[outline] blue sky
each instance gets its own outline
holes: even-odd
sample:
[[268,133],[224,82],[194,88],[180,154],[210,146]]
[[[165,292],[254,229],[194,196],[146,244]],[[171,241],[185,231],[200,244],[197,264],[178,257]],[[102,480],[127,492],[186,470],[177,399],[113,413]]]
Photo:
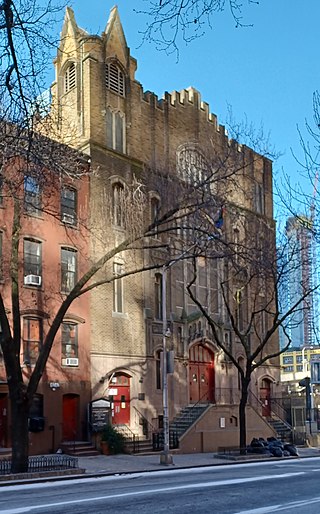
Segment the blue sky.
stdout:
[[[270,131],[272,142],[278,151],[284,154],[275,164],[274,173],[280,176],[282,168],[295,182],[299,180],[298,165],[292,156],[290,148],[296,153],[301,155],[297,130],[297,123],[302,129],[306,118],[312,122],[312,92],[320,87],[319,46],[318,42],[320,11],[320,0],[308,0],[308,9],[299,1],[290,2],[283,0],[261,0],[259,5],[254,4],[245,12],[245,21],[254,25],[249,28],[235,28],[234,23],[228,13],[214,15],[212,30],[208,27],[205,36],[187,45],[181,43],[179,61],[173,56],[157,51],[154,45],[146,43],[140,47],[141,37],[139,31],[143,30],[146,20],[143,16],[135,13],[134,8],[144,8],[148,0],[118,0],[117,4],[131,54],[138,60],[137,79],[142,83],[145,90],[153,90],[160,98],[164,91],[180,90],[192,85],[201,92],[203,100],[209,103],[212,112],[218,115],[219,122],[223,122],[227,114],[227,105],[231,105],[234,116],[240,121],[245,116],[257,126],[262,122],[266,132]],[[113,1],[77,0],[70,3],[74,10],[78,25],[92,33],[101,33],[105,27]]]

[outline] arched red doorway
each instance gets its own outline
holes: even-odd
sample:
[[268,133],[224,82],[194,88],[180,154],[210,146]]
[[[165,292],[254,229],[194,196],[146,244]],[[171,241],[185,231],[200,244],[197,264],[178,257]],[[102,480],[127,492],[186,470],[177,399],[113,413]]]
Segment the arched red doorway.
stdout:
[[112,424],[117,425],[123,424],[130,425],[130,378],[127,374],[121,373],[117,373],[112,377],[111,382],[109,388],[109,397],[111,402],[112,414]]
[[260,399],[262,406],[262,416],[266,417],[270,417],[271,415],[271,381],[268,379],[263,379],[261,383],[260,392]]
[[64,394],[63,397],[63,429],[62,434],[63,440],[68,441],[72,441],[76,440],[78,436],[79,422],[79,395],[73,394]]
[[214,374],[214,353],[202,344],[196,344],[191,347],[189,351],[189,395],[191,404],[199,402],[206,403],[208,402],[213,403],[215,400],[215,393],[214,389],[215,385]]

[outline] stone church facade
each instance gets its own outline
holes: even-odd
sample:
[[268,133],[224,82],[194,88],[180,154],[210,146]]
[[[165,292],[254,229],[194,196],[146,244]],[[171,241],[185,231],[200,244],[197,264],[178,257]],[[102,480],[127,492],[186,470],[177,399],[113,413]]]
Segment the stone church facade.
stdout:
[[[179,92],[166,93],[162,99],[144,89],[135,78],[137,63],[130,53],[121,24],[117,8],[113,8],[105,30],[101,36],[91,35],[78,27],[72,9],[67,10],[55,63],[56,79],[52,86],[52,106],[51,113],[55,128],[51,135],[89,155],[93,172],[90,181],[91,260],[95,260],[127,237],[123,218],[126,205],[122,202],[124,188],[135,180],[143,183],[149,202],[145,209],[145,218],[151,222],[170,195],[170,175],[182,180],[181,169],[192,168],[201,171],[204,162],[223,170],[241,168],[241,187],[229,187],[227,202],[242,209],[242,214],[269,225],[274,244],[274,228],[272,204],[272,165],[269,160],[230,139],[196,89],[189,88]],[[92,399],[107,398],[111,399],[113,424],[127,425],[133,433],[152,432],[162,427],[161,353],[163,342],[162,267],[103,284],[90,292],[90,334]],[[216,344],[206,321],[189,297],[186,288],[190,263],[181,261],[168,269],[166,303],[169,350],[173,351],[174,367],[168,377],[169,412],[171,421],[187,405],[204,404],[209,407],[180,442],[183,451],[203,451],[238,442],[238,407],[240,394],[238,372]],[[279,363],[277,357],[256,370],[251,386],[253,400],[248,409],[248,436],[273,434],[266,420],[270,413],[268,403],[278,393]],[[229,341],[238,360],[245,357],[232,331],[217,283],[219,274],[223,273],[223,264],[205,267],[196,285],[197,293],[207,299],[209,312],[220,325],[225,341]],[[134,263],[137,268],[147,267],[152,262],[165,263],[165,250],[156,248],[163,237],[155,232],[148,240],[149,249],[120,253],[110,260],[105,271],[112,277],[121,277]],[[226,214],[223,229],[236,232]],[[217,180],[216,191],[222,198],[223,183]],[[279,342],[276,335],[270,343],[275,350]],[[245,310],[250,311],[249,299]]]

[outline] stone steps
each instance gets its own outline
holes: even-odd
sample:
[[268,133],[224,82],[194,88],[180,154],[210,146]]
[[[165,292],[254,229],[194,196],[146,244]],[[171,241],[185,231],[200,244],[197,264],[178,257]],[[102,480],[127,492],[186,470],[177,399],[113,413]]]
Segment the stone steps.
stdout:
[[269,420],[268,418],[268,422],[272,428],[276,431],[278,438],[282,440],[284,442],[292,442],[292,431],[288,425],[281,420],[279,419],[274,418],[270,418]]
[[80,457],[89,456],[95,456],[100,455],[100,451],[97,450],[90,442],[82,441],[67,441],[62,443],[61,442],[61,447],[62,451],[66,454]]

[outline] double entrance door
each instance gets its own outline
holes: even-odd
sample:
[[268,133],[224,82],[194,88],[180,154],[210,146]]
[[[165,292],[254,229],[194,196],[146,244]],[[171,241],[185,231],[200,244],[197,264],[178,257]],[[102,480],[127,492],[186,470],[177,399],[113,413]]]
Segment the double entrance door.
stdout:
[[189,397],[190,403],[213,403],[215,399],[214,382],[214,354],[207,348],[201,344],[198,344],[191,347],[189,354]]

